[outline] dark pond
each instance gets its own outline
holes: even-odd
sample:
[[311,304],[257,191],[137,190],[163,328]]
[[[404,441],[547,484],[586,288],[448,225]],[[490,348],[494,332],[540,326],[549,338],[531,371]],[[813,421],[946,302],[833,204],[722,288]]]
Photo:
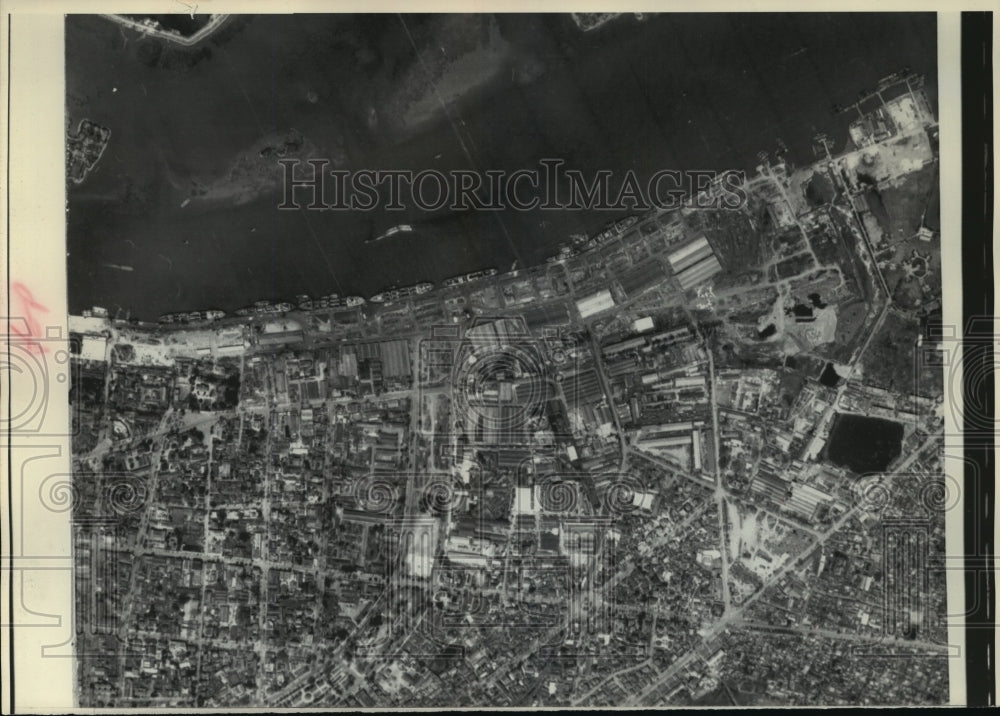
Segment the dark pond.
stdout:
[[903,425],[885,419],[846,414],[837,414],[826,447],[827,458],[834,464],[848,469],[859,474],[884,471],[892,461],[900,455],[903,435]]
[[776,326],[772,323],[759,332],[758,330],[758,338],[762,340],[768,338],[776,333]]
[[841,378],[839,376],[831,363],[827,363],[819,379],[821,384],[828,387],[836,387],[839,383]]

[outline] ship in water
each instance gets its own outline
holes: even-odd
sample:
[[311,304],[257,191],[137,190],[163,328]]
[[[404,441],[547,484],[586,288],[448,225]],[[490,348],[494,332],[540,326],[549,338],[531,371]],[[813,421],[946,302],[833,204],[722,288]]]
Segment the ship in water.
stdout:
[[215,309],[187,312],[179,312],[164,314],[159,317],[159,322],[168,324],[185,323],[211,322],[223,318],[226,314],[224,311]]
[[423,282],[411,286],[407,286],[400,288],[393,287],[371,297],[371,302],[387,304],[412,296],[420,295],[426,293],[434,288],[434,284],[427,282]]
[[363,297],[357,296],[340,297],[337,293],[333,293],[314,299],[304,295],[297,298],[297,307],[301,310],[307,311],[362,306],[366,301]]
[[597,247],[603,244],[613,238],[620,235],[639,221],[639,216],[632,215],[605,225],[601,232],[589,239],[584,234],[575,234],[571,235],[571,241],[577,253]]
[[296,296],[296,307],[301,310],[307,311],[325,307],[328,301],[336,301],[339,295],[335,293],[329,295],[314,299],[307,294],[301,294]]
[[565,261],[577,255],[581,252],[579,248],[575,248],[568,245],[561,245],[558,253],[547,258],[547,263],[556,263]]
[[410,233],[415,230],[413,226],[408,224],[399,224],[401,225],[396,225],[379,235],[366,239],[364,243],[374,243],[400,233]]
[[495,276],[499,273],[497,269],[493,268],[488,268],[471,272],[467,274],[449,278],[443,281],[443,286],[449,288],[461,285],[484,278]]
[[264,300],[255,302],[253,305],[239,309],[235,312],[237,316],[260,316],[282,314],[292,310],[294,308],[291,303],[285,302],[276,303]]

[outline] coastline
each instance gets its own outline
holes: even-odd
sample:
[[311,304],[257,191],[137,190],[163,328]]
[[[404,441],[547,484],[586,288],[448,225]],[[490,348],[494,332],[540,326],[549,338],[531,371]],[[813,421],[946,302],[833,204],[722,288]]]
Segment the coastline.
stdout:
[[186,37],[178,33],[148,26],[119,14],[102,14],[101,16],[121,26],[126,27],[147,36],[169,41],[187,48],[193,47],[209,37],[217,30],[223,26],[230,16],[226,14],[213,14],[206,25],[190,36]]
[[[199,64],[181,89],[205,100],[213,111],[232,104],[236,124],[226,131],[199,132],[193,118],[182,127],[153,120],[160,93],[144,68],[129,69],[130,76],[113,79],[120,92],[112,98],[85,76],[66,86],[87,88],[87,102],[115,101],[102,113],[85,106],[76,112],[108,121],[110,109],[151,98],[138,123],[112,127],[117,138],[95,173],[72,196],[94,200],[71,204],[68,247],[73,257],[68,266],[70,306],[77,311],[96,304],[143,316],[215,306],[231,310],[260,298],[283,300],[300,293],[372,294],[390,285],[420,279],[437,280],[492,265],[502,270],[515,261],[522,267],[543,261],[576,233],[593,232],[621,212],[545,212],[439,216],[413,212],[278,212],[278,173],[265,181],[248,172],[212,177],[211,147],[220,147],[230,170],[261,140],[255,117],[247,111],[247,100],[262,120],[271,89],[245,97],[231,80],[230,66],[246,66],[247,77],[260,72],[252,59],[240,57],[244,43],[268,29],[256,22],[226,45],[225,53]],[[522,85],[496,70],[471,93],[481,96],[474,102],[455,102],[462,135],[483,169],[534,166],[539,156],[560,156],[586,172],[613,162],[616,156],[634,157],[641,173],[660,167],[752,168],[754,152],[767,147],[779,130],[797,157],[808,157],[808,141],[795,142],[785,128],[815,125],[846,141],[837,128],[846,119],[832,116],[823,100],[855,97],[857,84],[811,101],[809,115],[786,114],[774,128],[776,109],[745,106],[740,83],[730,102],[726,83],[688,91],[686,77],[659,84],[649,112],[633,118],[616,110],[644,88],[642,77],[629,81],[629,53],[605,43],[634,35],[644,52],[659,52],[654,17],[636,27],[612,25],[576,44],[569,55],[547,63],[534,80]],[[335,118],[335,134],[345,137],[346,167],[472,169],[443,110],[428,102],[418,106],[401,140],[383,116],[376,130],[352,124],[365,97],[362,89],[346,88],[340,98],[317,77],[303,77],[274,108],[279,125],[287,125],[292,107],[303,112],[300,130],[317,144],[319,155],[338,142],[323,132]],[[176,167],[178,187],[168,186],[134,148],[149,145],[148,132],[159,129],[168,132],[155,142]],[[413,224],[416,237],[365,245],[366,239],[400,223]],[[664,109],[677,104],[676,113],[691,108],[707,120],[699,126],[679,124]],[[236,91],[231,101],[214,103],[212,77],[223,79]],[[551,53],[563,39],[542,23],[529,31],[552,39],[537,52]],[[135,278],[105,274],[104,263],[137,265]],[[182,189],[192,176],[203,177],[200,196],[191,196]],[[754,87],[781,81],[758,74],[738,81]],[[118,197],[124,192],[133,203],[101,202],[97,196]],[[308,104],[303,88],[318,92],[319,105]],[[747,131],[735,138],[727,129],[733,120]],[[663,29],[667,36],[677,33],[672,18]],[[496,59],[505,51],[478,49]],[[736,47],[730,54],[738,57],[749,52]]]

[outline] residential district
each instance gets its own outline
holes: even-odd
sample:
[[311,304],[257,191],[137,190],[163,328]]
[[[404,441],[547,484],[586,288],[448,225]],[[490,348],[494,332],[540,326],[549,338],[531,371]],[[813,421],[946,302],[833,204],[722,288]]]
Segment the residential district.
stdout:
[[765,161],[745,184],[749,200],[742,210],[681,208],[632,217],[538,267],[503,273],[488,271],[386,302],[307,300],[233,318],[202,315],[162,325],[117,320],[98,309],[71,319],[78,700],[85,707],[196,707],[641,706],[663,704],[934,704],[949,700],[949,646],[944,561],[944,515],[959,503],[943,444],[949,336],[939,328],[941,291],[936,122],[916,78],[901,75],[897,95],[854,122],[849,149],[800,168]]

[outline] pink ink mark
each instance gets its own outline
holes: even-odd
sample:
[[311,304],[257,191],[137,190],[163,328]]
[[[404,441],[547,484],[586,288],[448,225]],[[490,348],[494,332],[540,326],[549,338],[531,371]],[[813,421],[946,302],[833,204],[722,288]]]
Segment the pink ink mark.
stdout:
[[[48,313],[48,309],[43,305],[37,302],[31,292],[24,284],[14,281],[11,285],[13,298],[16,299],[11,305],[13,316],[8,317],[8,322],[10,333],[24,340],[24,345],[32,352],[43,354],[47,352],[45,346],[36,339],[42,337],[41,327],[36,317],[38,311]],[[22,329],[18,319],[22,319],[27,325],[27,333]],[[13,303],[17,304],[16,310]]]

